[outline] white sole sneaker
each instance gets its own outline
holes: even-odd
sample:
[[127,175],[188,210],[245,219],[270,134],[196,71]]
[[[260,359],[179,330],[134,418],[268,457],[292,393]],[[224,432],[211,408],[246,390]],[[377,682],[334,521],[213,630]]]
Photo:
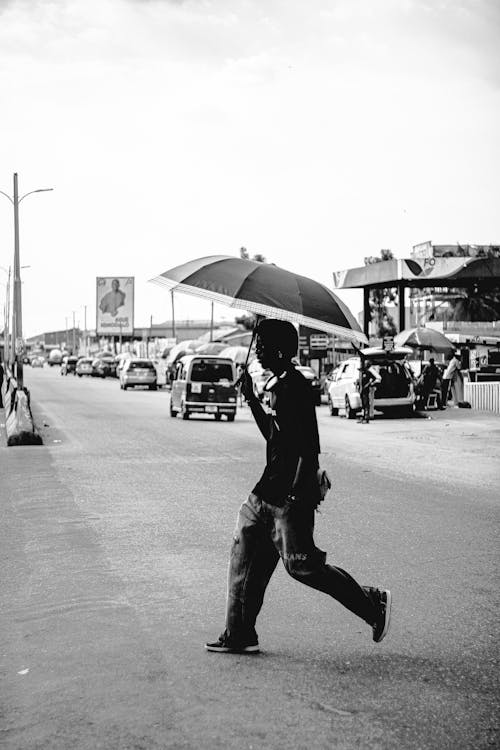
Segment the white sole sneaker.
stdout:
[[219,653],[244,654],[252,654],[259,653],[260,649],[258,644],[245,646],[238,648],[227,646],[222,644],[214,643],[208,643],[204,645],[207,651]]
[[384,626],[381,633],[379,634],[377,638],[373,637],[374,642],[379,643],[384,639],[388,632],[390,626],[391,612],[392,598],[390,590],[386,589],[380,592],[385,595],[385,613]]

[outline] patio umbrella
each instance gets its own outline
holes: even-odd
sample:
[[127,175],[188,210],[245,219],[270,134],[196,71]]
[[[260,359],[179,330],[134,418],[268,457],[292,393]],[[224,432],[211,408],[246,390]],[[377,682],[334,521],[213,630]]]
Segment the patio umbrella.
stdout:
[[231,346],[226,348],[220,352],[220,356],[227,357],[231,359],[237,364],[245,364],[247,358],[248,352],[248,348],[243,346]]
[[211,354],[215,355],[221,353],[222,349],[226,348],[226,344],[221,342],[204,342],[194,349],[196,353]]
[[167,357],[167,361],[170,363],[177,361],[180,357],[185,355],[194,353],[195,347],[201,343],[195,340],[187,340],[178,343],[173,346],[170,350]]
[[274,265],[230,256],[217,255],[198,258],[168,270],[151,280],[170,289],[206,298],[223,305],[246,310],[261,316],[286,320],[296,324],[302,324],[353,341],[368,343],[353,315],[344,303],[324,285],[309,278],[291,272]]
[[428,351],[445,354],[453,352],[456,348],[454,344],[445,336],[441,332],[431,328],[421,327],[415,327],[417,328],[407,329],[401,332],[394,337],[394,346],[408,346],[421,352]]

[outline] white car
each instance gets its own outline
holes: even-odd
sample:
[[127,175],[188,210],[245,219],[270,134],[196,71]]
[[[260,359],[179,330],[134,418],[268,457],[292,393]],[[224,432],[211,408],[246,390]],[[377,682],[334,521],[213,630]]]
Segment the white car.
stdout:
[[248,372],[252,377],[254,392],[257,397],[262,401],[264,397],[264,386],[272,375],[271,371],[267,369],[264,369],[258,360],[254,359],[248,364]]
[[[381,411],[397,410],[408,415],[413,414],[415,401],[414,384],[414,377],[406,359],[407,355],[412,353],[411,349],[404,347],[389,352],[376,348],[368,348],[363,351],[368,366],[376,370],[382,381],[375,387],[374,402],[374,409]],[[361,361],[359,357],[352,357],[342,362],[329,377],[328,396],[328,405],[332,416],[338,414],[340,410],[344,410],[347,418],[352,419],[356,417],[357,411],[361,409],[361,397],[358,389],[359,371]]]

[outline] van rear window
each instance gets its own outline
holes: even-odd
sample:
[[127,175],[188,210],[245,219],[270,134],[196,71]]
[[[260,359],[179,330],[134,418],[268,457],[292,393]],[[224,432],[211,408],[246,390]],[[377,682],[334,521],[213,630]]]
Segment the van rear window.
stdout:
[[129,369],[133,370],[134,369],[148,369],[153,370],[155,369],[153,363],[149,361],[138,361],[134,362],[130,362]]
[[201,362],[193,362],[191,374],[191,380],[194,382],[207,382],[216,383],[225,380],[232,382],[233,380],[233,373],[231,365],[227,363],[207,362]]

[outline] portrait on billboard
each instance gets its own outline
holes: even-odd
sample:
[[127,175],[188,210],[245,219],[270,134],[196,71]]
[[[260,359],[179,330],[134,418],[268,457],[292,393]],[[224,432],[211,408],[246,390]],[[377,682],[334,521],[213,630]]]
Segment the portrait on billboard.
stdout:
[[96,282],[97,293],[96,308],[97,317],[96,330],[98,335],[118,335],[123,334],[132,335],[134,322],[134,277],[97,277]]

